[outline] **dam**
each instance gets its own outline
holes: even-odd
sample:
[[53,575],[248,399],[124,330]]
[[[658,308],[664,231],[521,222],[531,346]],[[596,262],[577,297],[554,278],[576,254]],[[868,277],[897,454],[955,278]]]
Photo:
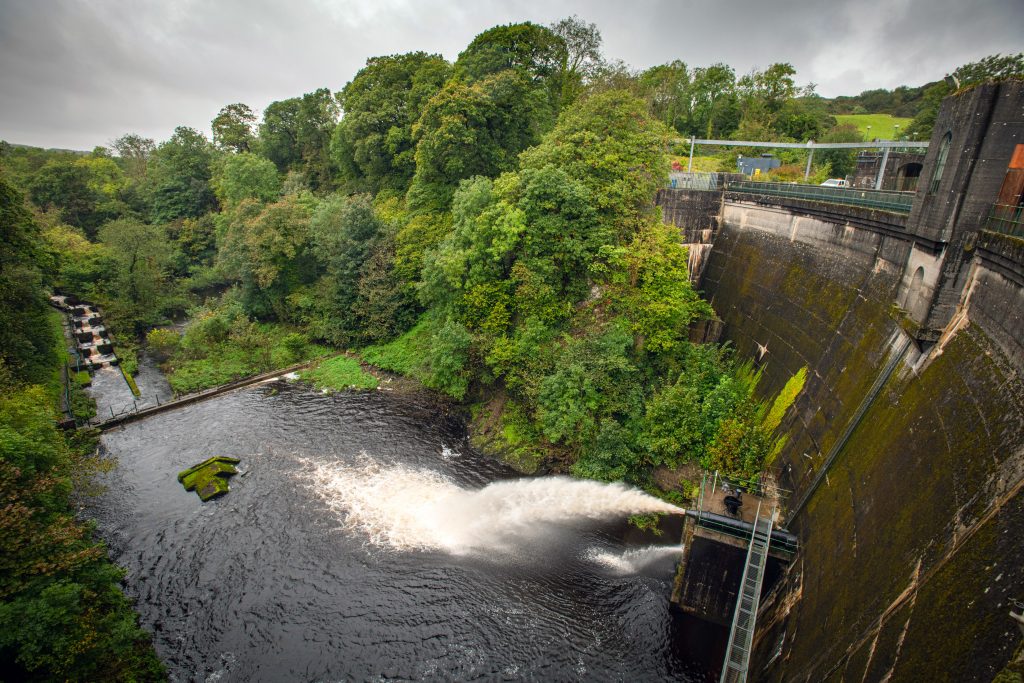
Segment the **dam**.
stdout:
[[[694,331],[696,339],[722,339],[763,370],[765,395],[779,391],[791,375],[807,366],[807,383],[781,428],[791,436],[769,473],[790,492],[779,519],[798,539],[800,550],[762,594],[747,679],[776,681],[925,680],[989,681],[1019,654],[1021,637],[1011,609],[1024,595],[1024,545],[1020,541],[1024,510],[1024,232],[1021,215],[1024,180],[1024,82],[981,84],[948,97],[940,110],[916,191],[881,209],[843,197],[804,197],[785,187],[739,182],[704,183],[704,189],[663,189],[657,197],[666,221],[678,225],[691,250],[692,274],[721,319]],[[685,609],[686,584],[700,577],[699,556],[685,561],[675,597]]]

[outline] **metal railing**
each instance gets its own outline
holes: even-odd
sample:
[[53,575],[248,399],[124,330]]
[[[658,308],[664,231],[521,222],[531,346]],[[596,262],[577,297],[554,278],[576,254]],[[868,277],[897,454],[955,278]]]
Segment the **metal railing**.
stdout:
[[710,191],[721,189],[722,186],[723,174],[712,172],[693,172],[671,171],[669,174],[669,187],[673,189],[703,190]]
[[997,204],[992,207],[985,225],[985,229],[1018,237],[1024,237],[1024,204],[1013,205]]
[[752,532],[733,619],[720,681],[724,683],[741,683],[747,680],[747,676],[765,568],[767,561],[773,523],[774,510],[766,517],[761,517],[759,504]]
[[725,190],[730,192],[790,198],[877,209],[893,213],[909,214],[916,193],[868,189],[840,188],[783,183],[744,181],[731,181],[725,183]]

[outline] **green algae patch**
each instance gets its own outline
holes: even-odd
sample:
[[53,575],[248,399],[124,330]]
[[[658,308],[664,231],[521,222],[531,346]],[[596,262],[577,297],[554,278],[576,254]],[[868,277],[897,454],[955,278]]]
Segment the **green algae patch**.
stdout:
[[328,390],[364,389],[368,390],[378,388],[378,379],[364,370],[357,359],[347,356],[341,355],[330,359],[322,361],[312,368],[299,373],[300,378],[312,382],[317,389]]
[[230,491],[227,478],[238,472],[235,466],[239,463],[239,459],[226,456],[215,456],[179,473],[177,477],[187,491],[195,490],[203,502]]
[[119,368],[123,376],[133,395],[136,397],[140,397],[140,391],[131,373],[127,371],[124,365],[120,365]]

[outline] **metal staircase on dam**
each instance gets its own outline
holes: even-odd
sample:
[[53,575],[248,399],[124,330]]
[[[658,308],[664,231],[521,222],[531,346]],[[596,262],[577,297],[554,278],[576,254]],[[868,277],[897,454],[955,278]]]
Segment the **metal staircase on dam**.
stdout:
[[773,526],[774,512],[762,518],[760,512],[761,508],[759,503],[754,523],[732,624],[720,681],[724,683],[740,683],[746,681],[760,597]]

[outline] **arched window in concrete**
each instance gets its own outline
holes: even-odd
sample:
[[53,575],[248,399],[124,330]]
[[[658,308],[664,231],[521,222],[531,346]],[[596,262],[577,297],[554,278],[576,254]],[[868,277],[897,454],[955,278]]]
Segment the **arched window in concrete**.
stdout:
[[911,318],[919,323],[924,322],[924,318],[927,313],[927,301],[924,295],[924,267],[918,267],[913,275],[904,300],[904,308]]
[[931,182],[929,189],[929,193],[933,194],[937,191],[943,175],[944,168],[946,164],[950,145],[951,145],[952,133],[948,131],[943,137],[938,152]]

